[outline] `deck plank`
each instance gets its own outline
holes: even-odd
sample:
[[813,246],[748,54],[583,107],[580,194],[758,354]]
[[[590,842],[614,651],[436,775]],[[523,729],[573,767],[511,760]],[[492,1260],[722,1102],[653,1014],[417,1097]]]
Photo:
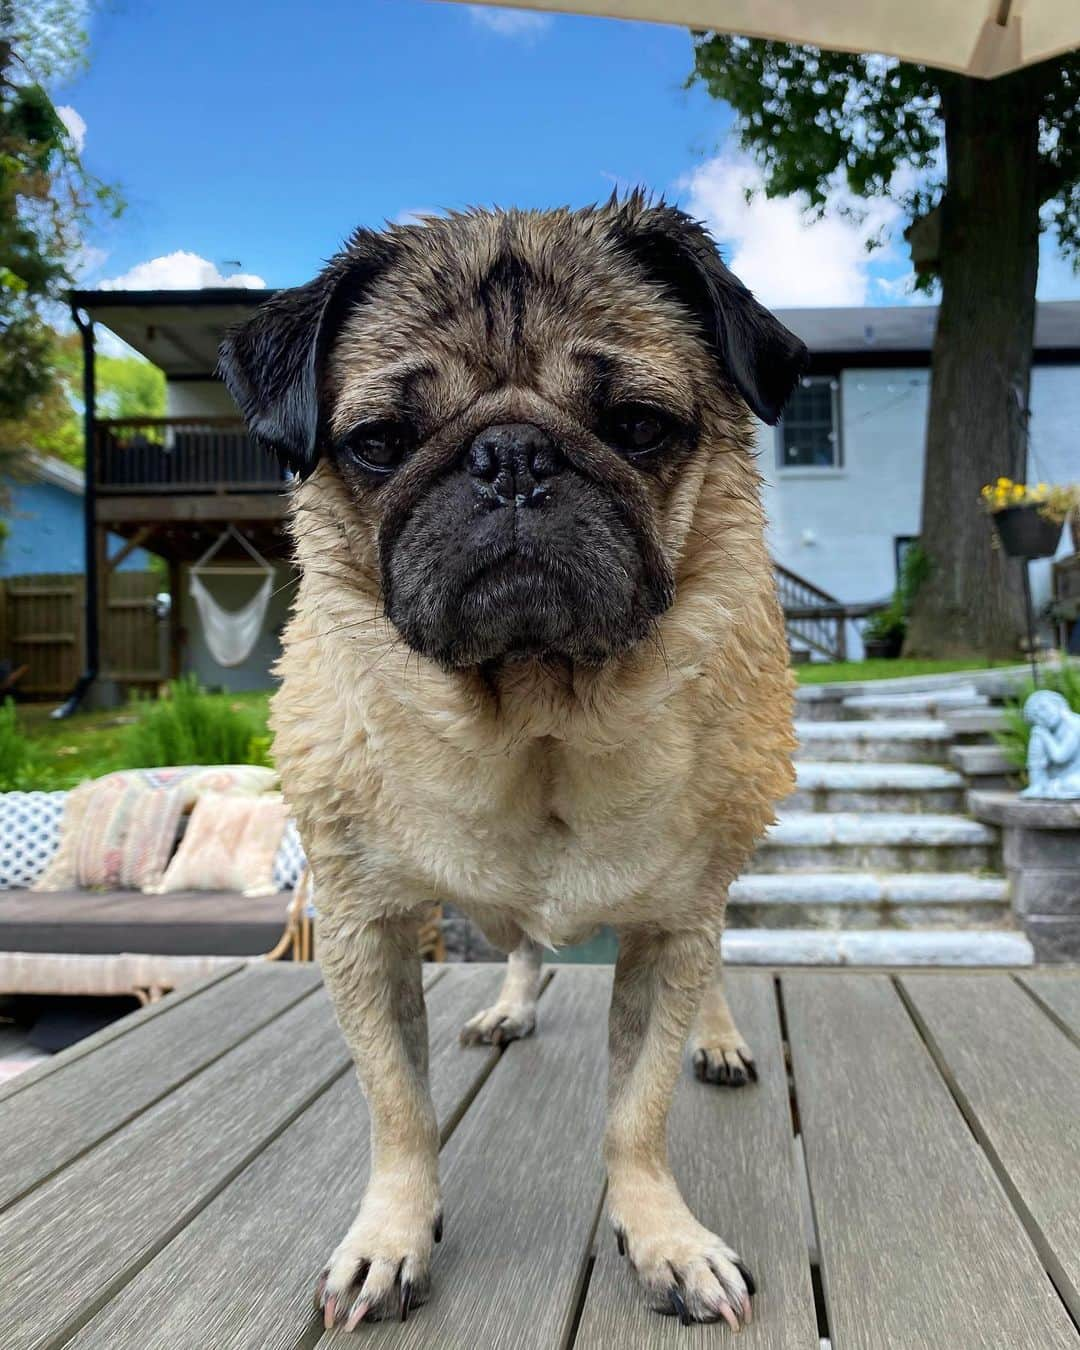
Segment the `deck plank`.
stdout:
[[171,1013],[188,999],[199,995],[212,986],[241,972],[246,967],[238,960],[235,964],[215,969],[200,979],[173,991],[161,999],[140,1008],[75,1043],[59,1053],[47,1057],[40,1063],[13,1080],[0,1086],[0,1106],[16,1095],[86,1055],[127,1034],[164,1013]]
[[317,987],[320,973],[311,965],[290,970],[263,965],[210,988],[186,1008],[181,1027],[172,1017],[157,1017],[49,1077],[34,1090],[0,1104],[0,1139],[4,1139],[0,1189],[1,1211],[54,1172],[110,1134]]
[[[611,968],[559,967],[542,1000],[538,1036],[511,1046],[444,1149],[442,1171],[447,1233],[435,1256],[431,1302],[393,1332],[395,1350],[475,1348],[479,1350],[556,1350],[566,1342],[604,1188],[600,1153],[606,1080],[607,1009],[611,990]],[[320,1339],[319,1350],[353,1350],[354,1338],[339,1330]]]
[[[287,1129],[177,1236],[69,1344],[69,1350],[170,1350],[189,1345],[227,1346],[231,1350],[292,1350],[306,1333],[318,1332],[311,1294],[318,1274],[356,1212],[368,1166],[368,1117],[355,1075],[346,1073]],[[493,998],[504,973],[498,966],[453,966],[428,994],[432,1093],[442,1130],[453,1122],[498,1059],[498,1051],[482,1047],[460,1048],[456,1039],[463,1021]]]
[[889,978],[881,975],[794,975],[782,979],[794,1074],[820,1246],[828,1317],[834,1345],[845,1350],[979,1350],[1000,1345],[1015,1350],[1076,1350],[1080,1339],[983,1153],[970,1132]]
[[1069,1030],[1074,1039],[1080,1044],[1080,971],[1058,972],[1039,971],[1023,974],[1020,979],[1053,1013]]
[[[55,1176],[0,1216],[0,1240],[5,1278],[0,1283],[0,1324],[5,1330],[4,1350],[36,1350],[57,1343],[114,1294],[279,1132],[346,1070],[347,1055],[325,994],[321,989],[270,1023],[112,1137]],[[178,1010],[173,1026],[182,1027],[185,1010]]]
[[[772,976],[759,973],[726,973],[725,984],[736,1020],[755,1051],[760,1075],[758,1086],[736,1091],[699,1084],[686,1068],[677,1090],[669,1128],[672,1165],[685,1197],[699,1219],[738,1249],[758,1280],[754,1322],[739,1342],[750,1350],[817,1350],[819,1344],[808,1257],[793,1166],[792,1130],[786,1073]],[[717,1327],[683,1328],[676,1320],[649,1311],[627,1261],[619,1257],[606,1221],[598,1233],[597,1256],[573,1350],[609,1350],[617,1345],[652,1350],[717,1343]]]
[[979,981],[939,980],[906,976],[901,981],[925,1035],[970,1124],[988,1154],[1058,1288],[1076,1318],[1080,1320],[1080,1049],[1017,984],[1005,976],[989,976]]

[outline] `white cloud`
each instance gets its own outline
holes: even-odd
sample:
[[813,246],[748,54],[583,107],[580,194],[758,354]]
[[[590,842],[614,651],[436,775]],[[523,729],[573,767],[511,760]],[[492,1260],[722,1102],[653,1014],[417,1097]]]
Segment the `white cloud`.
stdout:
[[[766,306],[854,306],[888,299],[888,281],[880,294],[874,294],[882,284],[872,270],[886,262],[903,267],[903,254],[895,242],[904,223],[904,214],[896,204],[880,198],[858,203],[841,188],[830,197],[829,210],[820,221],[807,213],[798,198],[765,196],[762,170],[747,154],[727,151],[699,166],[678,185],[688,193],[686,205],[691,214],[704,220],[722,247],[730,267]],[[894,240],[873,252],[867,251],[866,239],[880,236]],[[862,219],[841,214],[855,209]]]
[[65,127],[77,153],[82,153],[85,144],[87,127],[84,119],[73,107],[66,105],[56,106],[55,111]]
[[551,21],[550,16],[525,10],[510,10],[492,6],[475,4],[466,6],[474,22],[501,36],[513,38],[523,37],[531,39],[548,27]]
[[98,282],[99,289],[136,290],[175,289],[198,289],[210,287],[250,288],[265,288],[266,282],[259,275],[240,273],[225,275],[211,262],[192,252],[178,251],[138,264],[120,276]]

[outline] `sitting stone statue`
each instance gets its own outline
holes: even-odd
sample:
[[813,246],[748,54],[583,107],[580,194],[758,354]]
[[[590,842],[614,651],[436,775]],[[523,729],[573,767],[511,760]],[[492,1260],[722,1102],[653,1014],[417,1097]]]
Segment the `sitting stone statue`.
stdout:
[[1072,712],[1065,698],[1059,693],[1047,690],[1039,690],[1030,695],[1024,704],[1024,718],[1032,727],[1027,754],[1029,785],[1020,795],[1027,798],[1060,799],[1080,799],[1080,715]]

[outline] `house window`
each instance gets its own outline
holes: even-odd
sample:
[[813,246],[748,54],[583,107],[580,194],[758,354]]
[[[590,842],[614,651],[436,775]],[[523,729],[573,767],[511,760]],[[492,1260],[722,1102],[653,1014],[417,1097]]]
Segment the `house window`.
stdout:
[[895,566],[897,581],[902,575],[905,558],[911,547],[918,542],[918,536],[894,536]]
[[839,379],[828,376],[812,376],[801,379],[785,410],[779,431],[780,469],[836,469],[842,466],[839,408]]

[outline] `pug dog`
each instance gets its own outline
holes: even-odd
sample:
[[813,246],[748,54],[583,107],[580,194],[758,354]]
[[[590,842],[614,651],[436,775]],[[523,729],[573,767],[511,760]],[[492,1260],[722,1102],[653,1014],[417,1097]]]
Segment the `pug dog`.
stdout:
[[254,439],[295,472],[291,522],[302,577],[283,647],[272,717],[276,757],[317,883],[319,960],[367,1099],[372,1135],[370,1178],[358,1213],[316,1286],[326,1326],[405,1315],[426,1297],[433,1246],[441,1234],[437,1123],[427,1085],[427,1030],[416,939],[418,917],[436,896],[459,905],[510,958],[500,997],[465,1027],[465,1040],[498,1043],[533,1032],[543,947],[576,942],[605,923],[620,935],[610,1014],[610,1066],[604,1150],[611,1224],[653,1307],[691,1321],[749,1322],[754,1280],[735,1252],[697,1220],[680,1195],[666,1156],[666,1118],[688,1035],[699,1078],[734,1084],[753,1076],[753,1060],[726,1007],[717,958],[727,891],[793,784],[793,686],[764,531],[753,416],[774,424],[806,361],[805,347],[727,270],[706,230],[680,210],[639,193],[586,210],[466,212],[354,235],[312,282],[270,298],[222,344],[221,371]]

